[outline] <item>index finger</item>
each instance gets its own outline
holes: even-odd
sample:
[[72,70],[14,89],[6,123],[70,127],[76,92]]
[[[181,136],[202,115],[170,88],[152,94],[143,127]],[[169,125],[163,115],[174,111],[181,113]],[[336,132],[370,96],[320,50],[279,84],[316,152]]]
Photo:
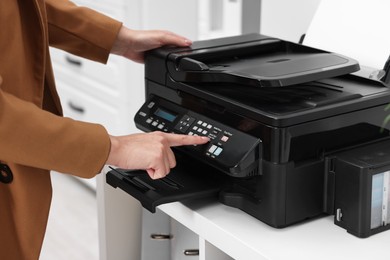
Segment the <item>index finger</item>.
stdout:
[[211,140],[207,137],[203,136],[195,136],[179,134],[173,134],[169,133],[168,135],[167,133],[167,139],[170,146],[176,146],[191,145],[204,144],[210,141]]

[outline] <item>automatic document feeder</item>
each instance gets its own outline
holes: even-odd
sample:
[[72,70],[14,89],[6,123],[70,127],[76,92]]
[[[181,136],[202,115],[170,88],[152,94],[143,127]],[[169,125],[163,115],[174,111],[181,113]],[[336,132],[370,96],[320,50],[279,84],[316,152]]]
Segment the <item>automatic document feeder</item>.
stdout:
[[390,100],[390,91],[386,83],[352,74],[360,69],[357,62],[344,56],[256,34],[196,42],[189,48],[165,47],[147,53],[145,63],[146,101],[134,117],[138,128],[144,131],[159,131],[208,136],[211,140],[208,144],[174,148],[177,159],[177,166],[165,179],[151,180],[145,172],[122,169],[114,169],[107,173],[107,183],[123,190],[140,201],[145,208],[153,212],[159,204],[175,201],[214,196],[223,204],[238,208],[273,227],[281,228],[323,214],[335,214],[335,224],[360,237],[366,237],[390,228],[390,192],[390,147],[389,128],[383,123],[388,113],[385,109]]

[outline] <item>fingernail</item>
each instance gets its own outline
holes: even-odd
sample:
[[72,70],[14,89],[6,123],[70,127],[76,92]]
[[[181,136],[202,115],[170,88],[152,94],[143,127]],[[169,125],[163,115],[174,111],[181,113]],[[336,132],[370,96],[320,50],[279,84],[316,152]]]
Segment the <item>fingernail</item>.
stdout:
[[184,42],[186,45],[191,45],[192,43],[192,41],[188,39],[185,39]]

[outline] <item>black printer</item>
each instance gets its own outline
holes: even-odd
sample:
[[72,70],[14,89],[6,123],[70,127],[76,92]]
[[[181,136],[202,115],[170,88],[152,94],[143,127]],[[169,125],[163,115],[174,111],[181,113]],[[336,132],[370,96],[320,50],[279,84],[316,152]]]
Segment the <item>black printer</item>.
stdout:
[[224,204],[238,208],[273,227],[280,228],[324,214],[335,215],[335,223],[358,237],[366,237],[390,228],[390,195],[387,191],[390,185],[390,146],[389,129],[384,123],[388,113],[386,108],[390,100],[389,86],[379,80],[359,76],[351,73],[359,70],[359,63],[341,55],[257,34],[239,36],[198,42],[187,48],[165,47],[148,52],[145,58],[145,73],[146,101],[134,118],[137,127],[144,131],[159,131],[208,136],[211,141],[206,145],[174,147],[177,165],[167,177],[157,180],[150,179],[146,173],[139,170],[113,169],[106,174],[107,183],[128,193],[140,201],[145,208],[152,212],[162,203],[213,196]]

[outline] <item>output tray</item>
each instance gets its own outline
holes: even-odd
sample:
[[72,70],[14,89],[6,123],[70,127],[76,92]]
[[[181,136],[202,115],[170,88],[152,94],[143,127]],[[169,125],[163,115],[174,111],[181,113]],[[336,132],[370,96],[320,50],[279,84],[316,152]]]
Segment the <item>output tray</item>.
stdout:
[[213,168],[206,165],[185,159],[177,155],[177,165],[165,178],[154,180],[149,177],[146,171],[140,170],[113,169],[106,174],[106,182],[115,188],[119,188],[126,192],[130,195],[139,200],[143,207],[154,213],[158,205],[166,203],[208,197],[217,197],[219,192],[224,184],[220,174]]

